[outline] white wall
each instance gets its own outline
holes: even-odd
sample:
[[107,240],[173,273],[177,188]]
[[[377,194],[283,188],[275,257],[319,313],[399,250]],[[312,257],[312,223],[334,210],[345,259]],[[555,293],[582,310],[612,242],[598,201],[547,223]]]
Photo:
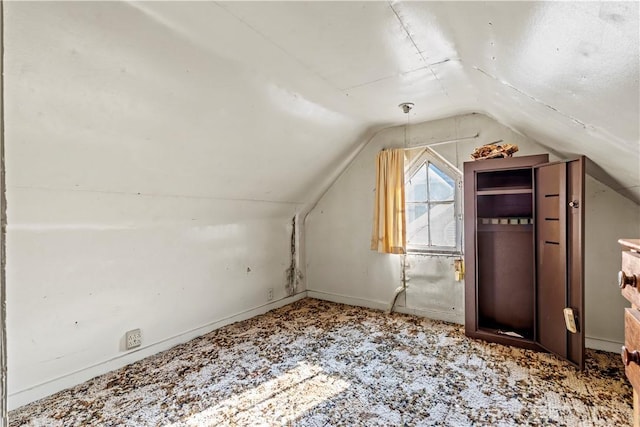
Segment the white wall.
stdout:
[[[5,126],[8,215],[7,238],[7,312],[9,408],[13,408],[171,346],[226,323],[248,317],[292,300],[285,298],[285,271],[290,265],[292,218],[304,205],[297,199],[305,180],[290,180],[308,167],[297,158],[312,141],[295,135],[312,133],[323,145],[337,129],[325,132],[332,125],[294,116],[272,108],[266,98],[253,97],[252,105],[265,113],[247,127],[246,100],[241,94],[248,81],[241,65],[227,62],[176,36],[130,5],[117,2],[24,3],[5,4]],[[142,331],[142,349],[123,351],[124,332],[136,328]],[[277,147],[289,154],[285,158],[272,150]],[[288,150],[280,144],[296,144],[297,148]],[[273,288],[273,301],[268,301],[268,289]],[[326,149],[331,158],[339,148]],[[293,138],[280,141],[283,131]]]
[[595,179],[586,176],[585,225],[585,298],[587,347],[598,348],[619,352],[624,340],[624,307],[630,306],[629,302],[621,296],[617,283],[617,273],[621,267],[621,246],[616,242],[620,238],[638,238],[640,234],[640,206],[623,197]]
[[[369,249],[375,182],[375,156],[383,148],[404,146],[404,127],[384,129],[375,135],[354,161],[344,172],[310,213],[305,224],[307,248],[307,287],[311,296],[379,308],[386,308],[401,282],[400,256],[380,254]],[[587,177],[586,199],[586,328],[587,344],[591,347],[617,351],[623,338],[622,308],[625,304],[615,284],[615,277],[620,265],[620,250],[616,242],[619,237],[632,237],[640,235],[640,210],[638,206],[592,178]],[[517,134],[488,117],[480,114],[471,114],[409,126],[407,146],[446,141],[480,134],[478,138],[432,146],[435,150],[460,169],[475,147],[501,139],[519,146],[518,156],[545,153],[545,148],[521,135]],[[464,323],[464,282],[454,282],[452,258],[433,256],[409,255],[408,290],[399,300],[399,310],[460,323]],[[558,158],[551,154],[550,159]]]
[[123,337],[126,330],[142,328],[143,347],[153,346],[134,356],[140,358],[176,344],[214,327],[216,323],[263,306],[268,302],[268,289],[273,288],[275,301],[285,298],[285,271],[289,264],[292,207],[246,202],[64,190],[20,189],[9,189],[9,216],[7,272],[10,406],[14,406],[131,361],[129,357],[116,364],[99,365],[124,354]]

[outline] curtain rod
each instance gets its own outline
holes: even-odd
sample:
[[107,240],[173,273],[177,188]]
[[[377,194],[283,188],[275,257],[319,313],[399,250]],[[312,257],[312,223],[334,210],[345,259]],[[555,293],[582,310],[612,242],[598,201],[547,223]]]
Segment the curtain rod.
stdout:
[[426,143],[415,145],[411,145],[405,148],[408,149],[419,148],[424,147],[435,146],[444,144],[463,140],[474,139],[479,137],[479,132],[472,136],[457,138],[449,140],[436,142],[432,143]]

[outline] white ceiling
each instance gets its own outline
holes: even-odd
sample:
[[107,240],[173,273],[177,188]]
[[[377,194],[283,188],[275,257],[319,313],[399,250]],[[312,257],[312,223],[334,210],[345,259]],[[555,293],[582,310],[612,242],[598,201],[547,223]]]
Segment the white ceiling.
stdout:
[[[24,105],[34,104],[33,111],[43,111],[47,96],[60,100],[50,124],[38,115],[37,120],[49,142],[38,149],[45,157],[59,131],[61,144],[80,146],[93,131],[95,156],[86,152],[98,173],[91,175],[69,160],[54,177],[51,166],[9,176],[18,185],[35,185],[38,180],[76,187],[80,177],[89,189],[174,193],[226,197],[294,203],[311,202],[325,181],[368,134],[383,127],[407,123],[397,104],[407,101],[416,103],[410,118],[413,123],[471,112],[482,112],[564,156],[585,154],[594,162],[593,175],[627,196],[640,203],[639,2],[233,2],[35,3],[9,2],[5,7],[7,117],[35,123]],[[116,161],[124,179],[117,182],[100,181]],[[109,150],[106,140],[117,135],[113,141],[131,154],[125,161]],[[29,156],[32,138],[12,152]],[[61,124],[70,114],[75,118],[66,127]],[[19,131],[7,120],[7,131]],[[31,125],[23,133],[38,132]],[[192,182],[207,182],[197,188]]]
[[[138,7],[162,19],[167,26],[215,54],[241,63],[249,73],[292,84],[300,105],[289,107],[306,109],[311,116],[342,118],[369,127],[403,123],[405,119],[396,105],[407,100],[415,103],[414,123],[472,111],[483,112],[563,155],[587,154],[601,170],[599,178],[640,202],[639,71],[639,3],[555,2],[228,2],[213,4],[139,3]],[[271,86],[271,94],[287,104],[289,95]],[[354,141],[341,140],[345,148]],[[267,54],[274,49],[278,55]]]

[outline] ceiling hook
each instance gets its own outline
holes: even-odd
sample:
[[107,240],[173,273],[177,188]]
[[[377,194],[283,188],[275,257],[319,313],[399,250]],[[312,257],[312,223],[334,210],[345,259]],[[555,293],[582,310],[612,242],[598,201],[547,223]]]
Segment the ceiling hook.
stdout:
[[398,107],[400,107],[405,114],[408,114],[414,106],[415,104],[411,102],[405,102],[398,105]]

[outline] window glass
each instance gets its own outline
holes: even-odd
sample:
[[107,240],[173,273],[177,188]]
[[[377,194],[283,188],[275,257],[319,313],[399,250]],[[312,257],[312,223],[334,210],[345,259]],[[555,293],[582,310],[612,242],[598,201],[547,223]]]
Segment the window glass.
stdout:
[[453,203],[447,203],[445,204],[433,204],[430,206],[431,240],[431,245],[445,247],[456,247],[456,223],[455,212]]
[[405,200],[409,202],[423,202],[427,201],[427,165],[426,163],[421,166],[409,180],[409,181],[405,183]]
[[455,181],[449,176],[438,168],[433,163],[429,163],[428,175],[429,195],[429,201],[453,201],[455,189]]
[[410,204],[412,203],[406,205],[406,214],[407,218],[406,222],[407,230],[407,242],[410,243],[416,242],[417,243],[429,241],[429,227],[428,203]]
[[459,204],[461,195],[458,183],[461,173],[449,165],[434,152],[427,149],[410,163],[407,167],[405,178],[405,187],[407,239],[409,250],[424,252],[455,252],[460,250],[461,242],[461,222],[459,216],[460,208]]

